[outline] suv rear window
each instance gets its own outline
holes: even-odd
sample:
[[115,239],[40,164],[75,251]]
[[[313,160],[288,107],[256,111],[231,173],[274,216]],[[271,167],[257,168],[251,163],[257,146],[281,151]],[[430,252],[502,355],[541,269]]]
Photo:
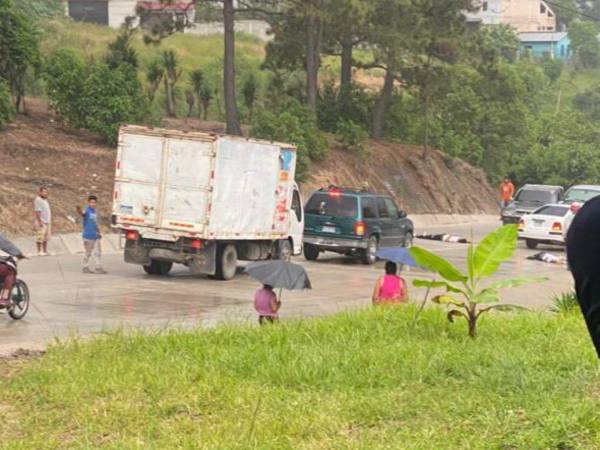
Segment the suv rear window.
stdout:
[[529,190],[525,189],[520,191],[515,198],[515,201],[526,202],[535,202],[543,204],[547,203],[551,203],[556,201],[555,196],[552,192],[548,191],[540,190]]
[[315,193],[308,202],[305,209],[305,214],[323,215],[353,218],[357,217],[358,210],[357,197],[344,195],[336,193]]

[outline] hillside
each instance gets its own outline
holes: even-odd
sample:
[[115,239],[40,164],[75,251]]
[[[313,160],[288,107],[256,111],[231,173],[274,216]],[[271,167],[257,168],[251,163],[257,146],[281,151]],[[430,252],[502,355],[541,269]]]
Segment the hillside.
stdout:
[[[90,133],[67,130],[54,121],[44,102],[34,99],[28,99],[29,116],[21,116],[4,131],[0,132],[0,166],[4,175],[0,178],[0,230],[11,235],[32,235],[33,214],[32,202],[40,185],[49,185],[54,215],[54,232],[78,231],[79,225],[73,222],[75,205],[84,203],[88,191],[100,195],[100,212],[107,227],[111,205],[115,150],[102,144]],[[357,186],[366,181],[373,189],[395,193],[398,203],[410,213],[477,213],[494,211],[494,193],[486,183],[482,172],[436,151],[430,151],[425,161],[420,156],[423,150],[390,143],[371,143],[370,147],[376,156],[365,161],[333,147],[328,158],[314,165],[313,178],[302,186],[306,193],[316,188],[333,183],[341,185]],[[195,120],[168,120],[169,127],[222,131],[222,124]]]

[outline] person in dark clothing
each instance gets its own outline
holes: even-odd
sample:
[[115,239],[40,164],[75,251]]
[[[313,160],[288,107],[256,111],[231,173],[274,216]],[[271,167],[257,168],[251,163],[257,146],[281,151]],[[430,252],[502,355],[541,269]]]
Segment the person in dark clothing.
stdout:
[[591,337],[599,358],[600,358],[600,196],[586,202],[574,218],[567,234],[567,258],[575,283],[575,291]]

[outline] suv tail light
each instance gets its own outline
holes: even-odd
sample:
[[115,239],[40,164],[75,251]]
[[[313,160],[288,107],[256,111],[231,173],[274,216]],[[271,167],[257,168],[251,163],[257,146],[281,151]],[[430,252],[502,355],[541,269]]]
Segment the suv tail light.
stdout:
[[575,214],[581,209],[582,205],[581,203],[575,202],[571,204],[570,209],[573,214]]
[[555,222],[552,226],[552,232],[562,232],[562,224],[559,222]]
[[134,241],[139,239],[139,232],[135,230],[130,230],[126,232],[126,240]]
[[366,231],[366,227],[364,222],[360,221],[355,223],[354,228],[355,234],[358,236],[364,236]]

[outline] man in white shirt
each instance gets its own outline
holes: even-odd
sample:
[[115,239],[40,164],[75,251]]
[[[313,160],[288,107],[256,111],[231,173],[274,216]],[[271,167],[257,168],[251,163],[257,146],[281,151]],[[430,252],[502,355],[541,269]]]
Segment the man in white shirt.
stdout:
[[38,256],[45,256],[49,255],[47,247],[51,234],[51,209],[48,200],[48,196],[49,192],[47,187],[43,186],[39,189],[39,194],[34,201],[35,223],[36,237]]

